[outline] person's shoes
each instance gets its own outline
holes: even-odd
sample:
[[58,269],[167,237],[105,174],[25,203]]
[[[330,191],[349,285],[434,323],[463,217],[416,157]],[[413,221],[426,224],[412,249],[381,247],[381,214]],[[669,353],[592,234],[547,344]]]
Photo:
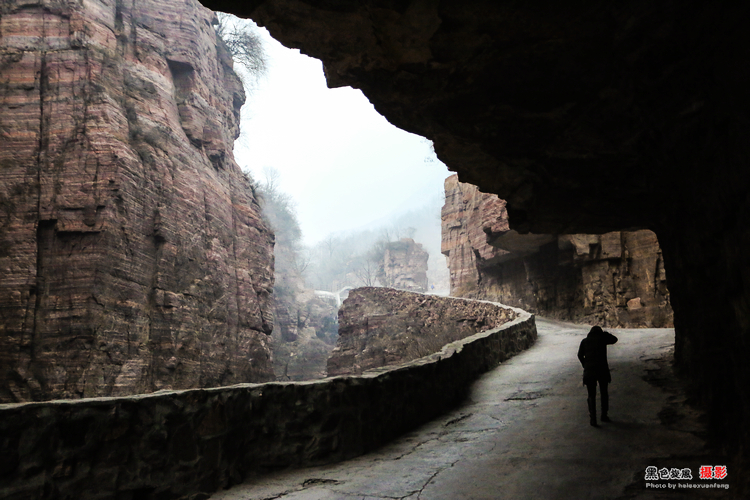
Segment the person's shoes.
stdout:
[[604,422],[611,422],[611,419],[606,415],[602,415],[601,417],[601,421]]
[[594,427],[599,427],[597,423],[596,419],[590,419],[590,425]]

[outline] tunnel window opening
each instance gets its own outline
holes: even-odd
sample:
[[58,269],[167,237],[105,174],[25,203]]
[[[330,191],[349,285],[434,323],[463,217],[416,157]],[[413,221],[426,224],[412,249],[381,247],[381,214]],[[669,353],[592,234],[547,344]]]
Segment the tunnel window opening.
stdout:
[[[246,84],[246,102],[241,111],[240,137],[235,144],[235,157],[238,164],[257,184],[269,183],[284,196],[299,221],[301,247],[326,251],[330,254],[360,252],[367,249],[324,248],[335,246],[352,235],[367,233],[361,239],[385,237],[395,241],[408,237],[423,245],[429,254],[430,283],[448,292],[448,274],[444,256],[440,252],[440,210],[444,201],[444,181],[450,172],[437,158],[429,140],[396,128],[380,115],[361,91],[348,87],[328,89],[321,61],[287,48],[273,38],[264,28],[255,27],[266,55],[266,71],[258,78],[249,78],[243,68],[236,69]],[[340,280],[326,284],[326,291],[335,292],[347,286],[359,286],[372,282],[373,270],[364,269],[357,272],[361,277],[357,283]]]
[[273,369],[278,381],[305,380],[326,377],[328,360],[338,340],[338,311],[350,290],[364,286],[378,286],[449,295],[450,280],[445,256],[441,252],[441,210],[444,203],[444,184],[449,172],[436,157],[430,141],[392,126],[359,90],[347,87],[329,89],[321,61],[282,46],[264,29],[251,26],[265,53],[264,72],[249,71],[233,49],[234,68],[244,82],[246,101],[241,111],[240,135],[234,147],[235,160],[254,185],[265,221],[275,234],[274,328],[270,342],[273,353]]

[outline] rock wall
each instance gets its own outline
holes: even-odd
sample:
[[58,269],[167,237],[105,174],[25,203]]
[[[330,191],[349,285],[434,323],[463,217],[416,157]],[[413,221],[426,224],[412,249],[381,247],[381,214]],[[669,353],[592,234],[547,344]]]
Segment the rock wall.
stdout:
[[[352,290],[339,311],[339,336],[337,344],[328,361],[328,375],[360,374],[367,370],[404,363],[439,351],[447,344],[470,336],[476,333],[497,328],[519,316],[516,310],[502,307],[494,303],[442,297],[378,287],[366,287]],[[507,339],[506,349],[508,357],[530,346],[524,341],[517,344],[516,339]]]
[[244,93],[226,48],[217,39],[212,25],[215,15],[193,0],[86,1],[3,0],[0,21],[0,263],[0,402],[116,395],[272,379],[268,342],[273,322],[270,300],[273,281],[272,235],[263,224],[252,188],[232,158]]
[[73,498],[80,500],[108,498],[169,499],[183,498],[198,499],[261,472],[292,466],[318,464],[346,459],[377,448],[391,439],[426,422],[458,403],[465,395],[469,384],[480,374],[498,365],[513,353],[510,346],[527,347],[537,338],[533,315],[520,311],[514,321],[445,346],[436,354],[390,369],[386,368],[360,376],[338,377],[316,382],[248,384],[211,389],[170,392],[129,397],[0,405],[0,497],[9,500],[26,500],[30,498]]
[[421,244],[417,243],[411,238],[402,238],[398,241],[394,241],[386,243],[383,259],[382,273],[377,279],[386,286],[398,289],[419,292],[427,291],[427,276],[429,253],[423,249]]
[[628,232],[612,232],[601,235],[521,235],[510,230],[504,201],[494,195],[482,193],[474,186],[459,182],[455,175],[445,180],[446,202],[442,211],[443,230],[442,251],[448,258],[451,280],[451,295],[491,300],[509,304],[549,317],[611,327],[673,327],[673,313],[670,305],[661,249],[654,233],[647,230]]

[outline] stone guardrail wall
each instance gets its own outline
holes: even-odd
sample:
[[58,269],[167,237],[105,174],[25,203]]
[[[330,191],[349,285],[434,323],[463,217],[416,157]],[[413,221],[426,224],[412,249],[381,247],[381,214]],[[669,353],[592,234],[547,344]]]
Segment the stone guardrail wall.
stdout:
[[100,398],[0,405],[0,498],[17,500],[114,498],[126,500],[183,498],[193,500],[208,498],[210,493],[239,482],[252,473],[278,468],[336,461],[362,454],[431,419],[460,402],[472,380],[514,354],[532,345],[537,337],[534,315],[516,309],[520,316],[506,324],[446,345],[440,352],[400,365],[372,370],[356,376],[340,376],[311,382],[246,384],[218,388],[175,391],[116,398]]

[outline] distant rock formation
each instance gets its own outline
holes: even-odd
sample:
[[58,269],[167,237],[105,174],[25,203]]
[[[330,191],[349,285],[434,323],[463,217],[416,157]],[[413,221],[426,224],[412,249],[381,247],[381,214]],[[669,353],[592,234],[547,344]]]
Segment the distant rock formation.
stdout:
[[601,235],[522,235],[509,229],[505,202],[494,195],[481,193],[475,186],[459,182],[454,174],[445,181],[446,201],[442,211],[443,231],[442,251],[448,258],[452,295],[491,300],[519,307],[548,317],[613,327],[667,327],[673,325],[673,313],[670,305],[661,251],[654,233],[646,230],[630,232],[612,232]]
[[385,286],[403,290],[422,292],[427,290],[427,275],[429,254],[423,249],[421,244],[417,243],[411,238],[402,238],[398,241],[394,241],[386,243],[383,259],[382,269],[378,278],[379,282]]
[[[328,375],[360,374],[365,370],[407,362],[437,352],[448,343],[500,326],[516,317],[516,312],[510,309],[500,308],[493,304],[421,294],[381,287],[364,287],[352,290],[339,311],[339,336],[337,345],[328,361]],[[513,346],[509,351],[517,352],[519,346]]]
[[0,402],[113,395],[271,380],[273,376],[268,341],[272,329],[273,237],[261,220],[252,187],[233,160],[232,147],[239,130],[239,112],[244,100],[243,85],[232,70],[232,59],[213,29],[216,15],[193,0],[55,2],[3,0],[0,35],[2,105],[0,111],[0,309],[3,315],[0,338]]

